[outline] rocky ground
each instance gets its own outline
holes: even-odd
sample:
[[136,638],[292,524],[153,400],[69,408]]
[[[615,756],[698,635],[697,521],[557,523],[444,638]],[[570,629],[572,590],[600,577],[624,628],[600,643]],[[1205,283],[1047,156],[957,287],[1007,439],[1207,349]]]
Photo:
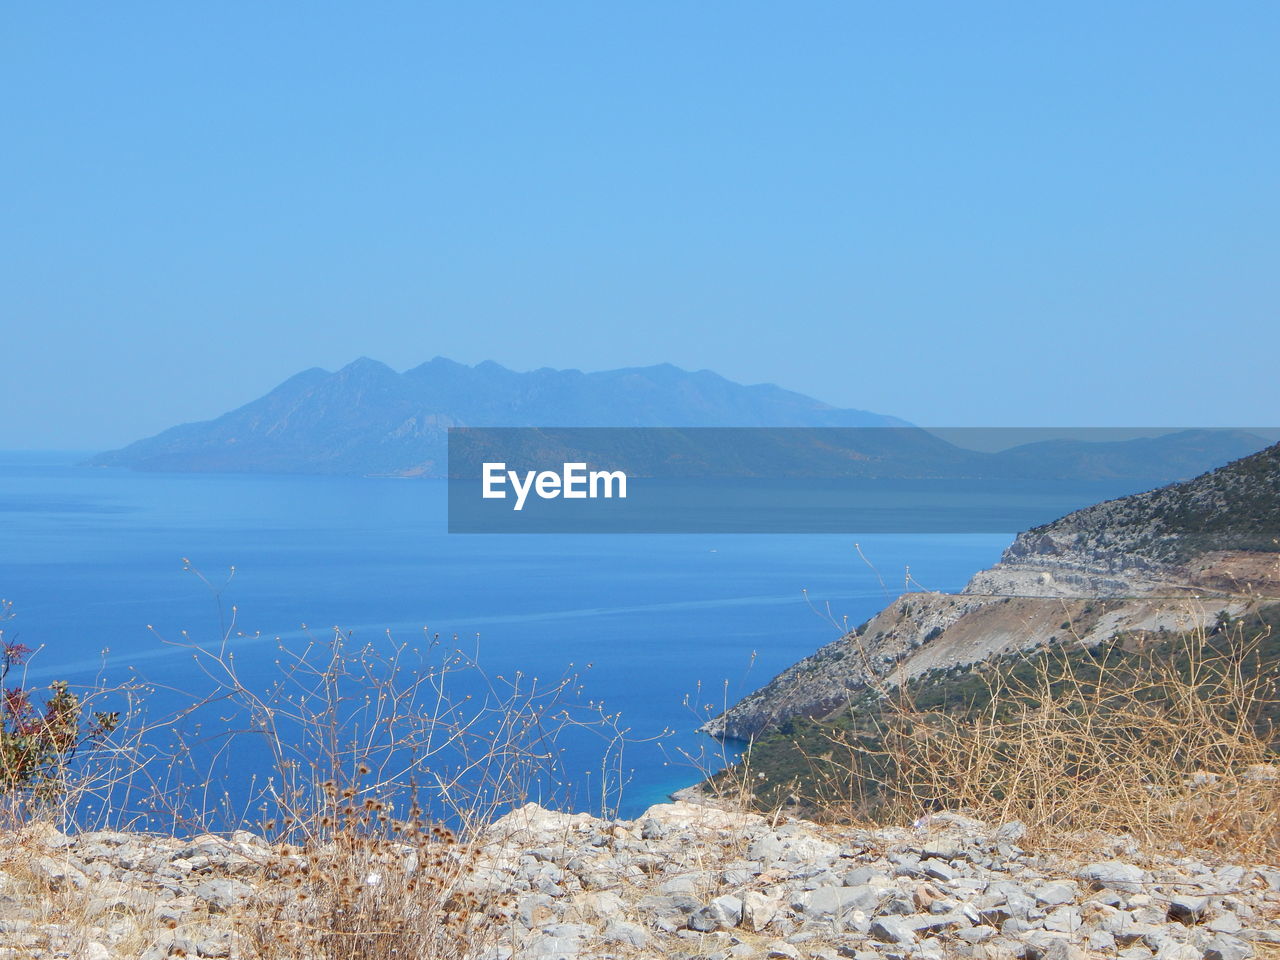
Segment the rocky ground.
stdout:
[[[956,814],[940,814],[906,828],[858,830],[763,818],[680,802],[655,806],[635,821],[608,821],[525,806],[493,824],[485,834],[474,888],[511,895],[488,960],[614,957],[787,958],[1054,960],[1112,957],[1122,960],[1229,960],[1280,955],[1280,866],[1248,863],[1224,864],[1195,858],[1144,860],[1124,838],[1113,838],[1079,859],[1039,855],[1020,847],[1020,824],[985,825]],[[71,839],[52,832],[8,844],[0,857],[0,958],[70,957],[82,959],[249,956],[235,922],[265,882],[263,865],[277,854],[263,840],[249,833],[184,841],[125,833],[91,833]]]

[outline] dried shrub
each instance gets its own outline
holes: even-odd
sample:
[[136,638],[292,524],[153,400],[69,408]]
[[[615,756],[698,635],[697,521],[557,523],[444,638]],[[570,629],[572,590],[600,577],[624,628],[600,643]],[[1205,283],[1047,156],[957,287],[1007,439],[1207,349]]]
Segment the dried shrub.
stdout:
[[1274,666],[1258,660],[1259,637],[1236,627],[1195,630],[1132,652],[1115,644],[1088,650],[1061,645],[985,675],[984,707],[970,711],[917,710],[905,687],[886,692],[874,731],[839,731],[829,736],[830,752],[810,759],[821,783],[822,816],[867,816],[880,822],[904,822],[938,809],[963,809],[992,822],[1022,821],[1029,841],[1050,848],[1092,843],[1100,834],[1129,835],[1147,849],[1274,857],[1280,850],[1280,766],[1276,765],[1275,733],[1267,717],[1275,707]]

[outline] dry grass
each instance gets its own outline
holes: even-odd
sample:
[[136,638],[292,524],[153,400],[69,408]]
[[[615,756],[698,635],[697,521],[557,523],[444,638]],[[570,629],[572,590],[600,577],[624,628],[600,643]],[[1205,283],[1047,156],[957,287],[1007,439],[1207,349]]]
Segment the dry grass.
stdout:
[[238,920],[247,954],[269,960],[308,958],[315,960],[401,960],[406,957],[428,957],[455,960],[474,956],[496,940],[501,917],[508,904],[502,897],[484,894],[468,883],[480,861],[476,848],[462,844],[448,827],[426,825],[420,810],[409,810],[409,822],[389,822],[382,801],[353,802],[359,788],[332,785],[327,792],[330,812],[320,818],[334,823],[326,838],[315,837],[296,849],[286,849],[265,870],[256,895]]
[[[583,798],[582,784],[571,779],[561,758],[565,735],[594,738],[601,746],[587,801],[609,813],[627,780],[620,762],[629,732],[600,704],[583,699],[581,678],[573,672],[547,682],[520,674],[492,677],[453,639],[427,634],[416,645],[387,636],[361,643],[337,629],[299,644],[268,641],[239,631],[235,607],[222,614],[218,633],[210,643],[183,634],[169,643],[188,655],[208,684],[187,694],[180,713],[144,724],[138,700],[153,689],[138,683],[81,691],[85,707],[127,696],[127,713],[112,742],[69,756],[43,782],[57,789],[11,791],[1,797],[0,897],[8,884],[24,908],[23,922],[0,923],[0,957],[25,955],[40,936],[39,948],[77,955],[106,932],[93,904],[99,878],[51,879],[67,861],[58,829],[137,828],[139,820],[163,837],[231,834],[244,827],[269,841],[253,858],[250,895],[214,925],[234,930],[236,955],[271,960],[375,960],[474,957],[497,939],[510,909],[503,892],[484,882],[486,848],[475,842],[481,828],[503,812],[534,798],[545,806]],[[128,954],[187,935],[183,926],[134,911],[126,940],[115,930],[111,950]],[[214,766],[259,773],[250,792],[233,797],[210,775]],[[262,649],[274,650],[274,670],[263,671]],[[256,656],[241,663],[236,654],[252,643]],[[120,812],[143,810],[131,820]],[[211,918],[197,911],[198,926]]]
[[271,761],[252,802],[238,806],[184,786],[184,774],[199,788],[209,753],[182,741],[167,772],[166,795],[185,799],[164,811],[175,821],[210,826],[211,810],[217,806],[223,832],[245,825],[274,844],[263,860],[255,893],[237,912],[236,927],[246,955],[271,960],[390,960],[475,957],[494,942],[510,909],[505,893],[484,882],[486,851],[479,834],[496,816],[533,798],[548,805],[575,789],[560,757],[565,735],[594,737],[602,747],[592,801],[608,812],[625,783],[620,761],[629,733],[602,705],[581,699],[581,678],[573,673],[547,683],[526,675],[491,676],[457,642],[426,633],[416,646],[388,636],[361,643],[339,630],[299,646],[276,643],[276,675],[267,685],[246,678],[236,657],[235,609],[217,645],[200,645],[184,636],[178,641],[213,684],[200,706],[217,705],[232,727],[215,750],[224,757],[249,744]]
[[1058,849],[1094,844],[1101,835],[1127,835],[1149,851],[1194,851],[1241,857],[1275,858],[1280,852],[1280,766],[1276,766],[1275,734],[1262,715],[1274,701],[1275,679],[1257,667],[1256,640],[1235,629],[1215,634],[1201,629],[1132,656],[1108,658],[1103,650],[1092,655],[1061,648],[1039,653],[1030,678],[1006,668],[987,675],[991,703],[970,714],[917,709],[903,689],[887,692],[878,728],[873,738],[845,732],[831,735],[831,753],[811,759],[821,782],[827,818],[873,815],[879,823],[909,822],[931,811],[957,808],[992,822],[1022,821],[1030,843]]

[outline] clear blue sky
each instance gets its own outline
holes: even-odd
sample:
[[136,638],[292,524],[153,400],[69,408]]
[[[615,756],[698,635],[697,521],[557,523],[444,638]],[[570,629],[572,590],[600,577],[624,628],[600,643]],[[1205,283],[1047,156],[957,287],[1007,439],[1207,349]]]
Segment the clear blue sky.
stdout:
[[439,354],[463,361],[599,369],[667,361],[933,424],[1239,424],[1271,422],[1280,406],[1280,150],[1280,4],[1266,3],[733,3],[9,3],[1,22],[0,447],[103,448],[241,404],[306,366],[336,367],[365,354],[402,369]]

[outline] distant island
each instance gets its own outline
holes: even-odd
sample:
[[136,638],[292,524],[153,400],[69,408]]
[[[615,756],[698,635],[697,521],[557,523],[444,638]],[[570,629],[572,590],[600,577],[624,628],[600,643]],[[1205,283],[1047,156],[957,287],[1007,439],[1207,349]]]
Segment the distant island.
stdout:
[[[1189,430],[1159,436],[1103,442],[1063,439],[1024,444],[997,453],[968,450],[890,415],[833,406],[772,384],[742,385],[708,370],[689,372],[669,364],[591,373],[547,368],[521,373],[487,361],[472,367],[439,357],[401,373],[375,360],[361,358],[334,372],[313,368],[297,374],[262,397],[210,421],[184,424],[89,460],[89,465],[167,472],[229,472],[443,478],[447,473],[447,434],[451,427],[501,427],[818,428],[823,434],[793,435],[782,429],[700,450],[714,452],[716,465],[743,477],[776,474],[830,477],[924,478],[973,476],[1030,479],[1134,479],[1136,489],[1189,477],[1263,448],[1267,441],[1243,431]],[[638,473],[662,474],[669,464],[644,460],[654,452],[633,449],[621,438],[592,439],[607,446],[582,449],[560,429],[554,439],[535,438],[540,453],[613,464]],[[705,472],[696,451],[681,461],[694,473]]]
[[902,426],[906,421],[861,410],[841,409],[771,384],[741,385],[710,371],[689,372],[668,364],[591,373],[547,368],[520,373],[488,360],[472,367],[439,357],[399,374],[379,361],[361,358],[334,372],[313,368],[297,374],[262,397],[210,421],[180,425],[89,461],[92,465],[175,472],[255,472],[411,476],[444,476],[447,429],[458,426],[839,427]]

